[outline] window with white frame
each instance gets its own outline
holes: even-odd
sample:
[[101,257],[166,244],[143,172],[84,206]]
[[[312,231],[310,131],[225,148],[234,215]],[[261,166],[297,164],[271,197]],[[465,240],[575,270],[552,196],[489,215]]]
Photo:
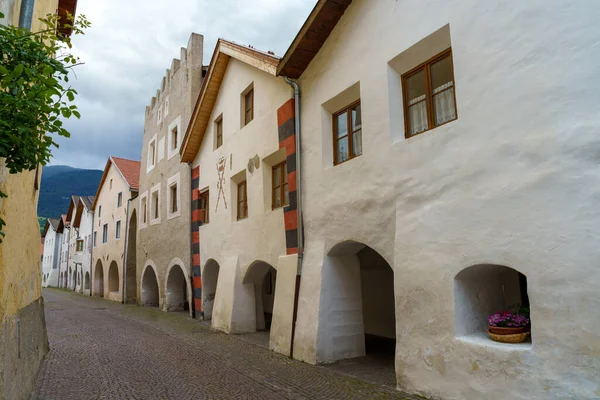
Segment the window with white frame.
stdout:
[[152,188],[150,195],[150,224],[160,223],[160,205],[161,201],[160,190],[160,183]]
[[146,191],[140,195],[139,211],[138,209],[139,215],[139,225],[140,229],[144,228],[147,226],[148,214],[148,192]]
[[168,150],[167,155],[168,153],[168,159],[170,159],[177,155],[178,155],[180,146],[181,138],[181,117],[177,117],[168,127],[168,138],[167,142]]
[[147,164],[147,171],[149,171],[153,169],[156,163],[157,155],[157,135],[153,135],[155,136],[150,140],[148,147]]
[[168,189],[167,194],[167,218],[169,219],[177,217],[181,215],[180,202],[180,174],[178,173],[168,179],[167,184]]
[[121,207],[122,205],[122,192],[119,192],[117,198],[117,207]]
[[107,243],[108,239],[108,224],[104,224],[103,227],[103,234],[102,243]]
[[121,235],[121,221],[119,220],[120,221],[116,221],[115,232],[115,237],[116,239],[120,239]]

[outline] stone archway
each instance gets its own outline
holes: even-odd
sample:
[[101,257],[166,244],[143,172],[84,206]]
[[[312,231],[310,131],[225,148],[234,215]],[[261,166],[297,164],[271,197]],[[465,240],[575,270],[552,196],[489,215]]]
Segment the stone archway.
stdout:
[[212,320],[213,311],[216,299],[216,295],[218,283],[218,279],[220,268],[219,264],[211,258],[206,264],[202,273],[202,310],[204,315],[204,319]]
[[93,288],[93,296],[104,297],[104,274],[102,262],[99,258],[94,269]]
[[187,275],[182,265],[181,260],[174,260],[169,268],[168,267],[166,282],[166,302],[165,311],[189,311],[190,307]]
[[264,330],[269,331],[271,326],[275,296],[276,270],[268,263],[261,261],[254,261],[247,270],[242,283],[248,287],[252,287],[254,293],[255,317],[255,329],[258,331]]
[[326,256],[323,265],[323,278],[321,292],[322,299],[319,320],[318,340],[322,343],[323,361],[328,362],[364,356],[368,354],[383,356],[383,360],[393,367],[394,363],[396,336],[396,325],[394,283],[394,273],[390,264],[376,251],[363,243],[352,241],[344,241],[333,247]]
[[108,275],[108,289],[109,293],[118,293],[119,291],[119,273],[118,266],[115,260],[110,263]]
[[130,218],[127,239],[127,259],[125,265],[126,302],[135,302],[137,295],[137,271],[136,267],[137,255],[136,251],[137,247],[136,243],[137,227],[137,211],[134,209]]
[[141,287],[142,291],[141,295],[142,305],[149,307],[158,307],[160,302],[159,301],[159,287],[156,272],[152,265],[147,265],[144,270],[142,274],[142,280]]

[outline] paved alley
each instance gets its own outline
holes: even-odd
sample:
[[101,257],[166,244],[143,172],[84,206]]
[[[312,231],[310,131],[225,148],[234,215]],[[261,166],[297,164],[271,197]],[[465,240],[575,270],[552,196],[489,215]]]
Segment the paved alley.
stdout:
[[51,350],[40,371],[33,399],[230,399],[409,399],[390,386],[382,384],[376,379],[365,381],[332,369],[305,364],[267,350],[259,344],[240,336],[228,335],[214,331],[207,325],[191,319],[184,313],[164,313],[159,310],[115,303],[99,298],[92,298],[61,290],[45,289],[44,294],[48,335]]

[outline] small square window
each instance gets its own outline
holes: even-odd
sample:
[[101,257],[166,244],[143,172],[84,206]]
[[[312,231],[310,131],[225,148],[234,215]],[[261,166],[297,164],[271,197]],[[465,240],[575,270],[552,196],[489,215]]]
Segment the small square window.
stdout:
[[238,184],[237,191],[237,219],[239,220],[247,218],[248,214],[247,201],[247,181],[243,181]]
[[119,192],[118,194],[117,203],[117,207],[121,207],[122,205],[122,192]]
[[76,243],[76,251],[78,252],[82,252],[84,248],[84,241],[82,240],[77,240]]
[[119,220],[120,221],[116,221],[116,225],[115,230],[116,230],[115,237],[116,239],[120,239],[121,235],[121,221]]
[[411,137],[457,119],[457,112],[456,108],[452,56],[450,48],[402,76],[406,138]]
[[362,128],[361,105],[359,101],[341,110],[333,115],[334,158],[335,165],[345,162],[362,154]]
[[222,146],[223,142],[223,119],[221,115],[215,122],[215,134],[216,138],[215,140],[216,144],[216,148],[218,148]]
[[272,208],[274,209],[289,205],[288,180],[287,168],[287,164],[285,161],[277,165],[272,168]]

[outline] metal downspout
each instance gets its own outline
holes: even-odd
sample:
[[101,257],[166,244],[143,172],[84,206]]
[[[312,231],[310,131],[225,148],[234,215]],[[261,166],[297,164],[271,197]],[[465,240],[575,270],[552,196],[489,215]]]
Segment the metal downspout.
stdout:
[[301,135],[301,108],[300,104],[301,96],[300,88],[297,82],[287,77],[284,77],[285,82],[291,86],[294,90],[295,110],[296,158],[296,180],[297,220],[297,234],[298,252],[297,271],[296,278],[293,310],[292,331],[290,351],[290,357],[293,358],[293,352],[296,324],[298,308],[300,284],[301,280],[303,254],[304,248],[304,240],[302,206],[302,180]]
[[[92,273],[93,263],[93,254],[95,246],[94,240],[95,220],[95,212],[92,212],[92,225],[91,248],[90,253],[89,274],[89,296],[92,297],[93,289],[93,277]],[[84,291],[85,289],[85,277],[84,279]]]
[[21,5],[19,19],[19,28],[25,28],[31,30],[33,15],[34,10],[35,0],[22,0]]
[[124,258],[122,278],[122,304],[125,304],[126,296],[126,282],[127,260],[127,251],[129,239],[129,226],[130,216],[129,214],[131,201],[137,198],[139,196],[137,195],[130,198],[127,202],[126,219],[127,217],[126,224],[126,229],[124,245]]

